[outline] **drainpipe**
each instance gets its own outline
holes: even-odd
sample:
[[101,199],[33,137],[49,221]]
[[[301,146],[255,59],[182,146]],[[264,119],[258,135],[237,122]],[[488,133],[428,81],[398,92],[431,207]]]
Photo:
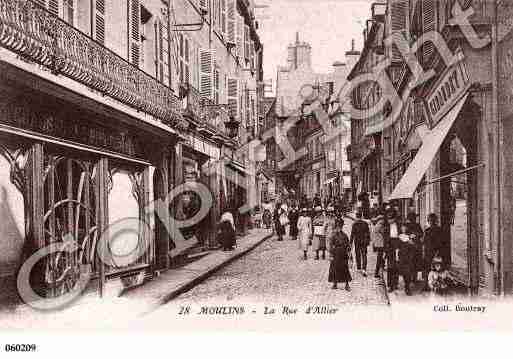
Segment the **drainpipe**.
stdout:
[[504,295],[504,275],[502,267],[503,259],[502,249],[503,247],[503,238],[501,228],[501,217],[502,213],[501,208],[501,162],[502,134],[500,121],[498,111],[498,52],[497,48],[498,44],[498,0],[495,0],[494,5],[494,18],[492,26],[492,84],[492,116],[496,126],[496,141],[495,145],[496,157],[495,191],[496,199],[496,225],[495,234],[497,245],[496,265],[497,281],[497,294]]

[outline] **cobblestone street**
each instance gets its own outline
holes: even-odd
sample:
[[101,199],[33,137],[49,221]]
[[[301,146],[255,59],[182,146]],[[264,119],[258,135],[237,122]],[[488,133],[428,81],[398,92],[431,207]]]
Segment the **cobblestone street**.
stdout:
[[[273,237],[242,258],[221,270],[201,284],[177,298],[174,302],[183,303],[203,303],[207,301],[217,303],[238,302],[277,303],[322,305],[326,304],[335,305],[356,304],[379,305],[387,304],[387,299],[381,279],[375,279],[372,274],[375,263],[375,256],[369,249],[368,277],[364,277],[352,268],[353,279],[350,292],[345,291],[343,285],[339,284],[339,290],[332,290],[328,278],[329,260],[314,260],[314,254],[310,251],[308,260],[302,260],[302,253],[298,248],[298,242],[287,238],[280,242]],[[348,234],[350,229],[346,223],[345,230]]]

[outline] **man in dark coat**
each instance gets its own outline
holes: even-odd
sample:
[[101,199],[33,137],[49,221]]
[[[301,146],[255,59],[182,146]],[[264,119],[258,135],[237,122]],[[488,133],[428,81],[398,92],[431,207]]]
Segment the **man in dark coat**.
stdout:
[[354,244],[355,248],[356,262],[358,271],[362,271],[363,276],[366,277],[367,259],[367,249],[370,242],[370,231],[368,223],[362,220],[362,215],[361,211],[356,213],[357,220],[353,223],[350,240]]
[[398,285],[399,269],[399,237],[400,225],[396,211],[392,209],[387,212],[387,218],[384,242],[384,249],[386,254],[387,268],[387,283],[388,291],[392,292],[397,289]]
[[297,206],[293,206],[290,211],[288,215],[290,228],[289,231],[289,235],[291,240],[296,240],[298,235],[298,227],[297,227],[299,216],[299,209]]
[[[447,257],[445,252],[446,242],[441,228],[438,224],[438,218],[435,213],[431,213],[428,217],[428,226],[424,233],[424,238],[423,242],[424,248],[424,264],[423,279],[425,283],[425,289],[429,290],[427,283],[429,271],[430,271],[433,258],[437,255],[441,256],[445,262],[448,262]],[[450,264],[450,263],[444,263],[447,268]]]
[[423,233],[422,227],[420,225],[417,221],[417,215],[413,212],[409,212],[407,215],[406,222],[407,230],[410,234],[413,240],[414,248],[414,256],[413,260],[414,264],[413,272],[413,276],[412,280],[415,281],[417,280],[417,274],[419,271],[423,272],[424,268],[424,263],[422,243]]

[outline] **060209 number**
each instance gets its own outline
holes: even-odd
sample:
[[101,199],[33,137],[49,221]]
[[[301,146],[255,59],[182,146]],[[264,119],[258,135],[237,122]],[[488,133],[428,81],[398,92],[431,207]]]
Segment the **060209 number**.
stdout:
[[35,352],[36,350],[36,345],[34,344],[6,344],[4,348],[6,352]]

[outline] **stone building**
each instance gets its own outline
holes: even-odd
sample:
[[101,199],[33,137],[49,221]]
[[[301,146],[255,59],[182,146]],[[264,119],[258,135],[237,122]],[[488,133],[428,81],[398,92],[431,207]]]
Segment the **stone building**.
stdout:
[[[60,296],[87,274],[91,274],[90,286],[102,294],[106,286],[120,278],[126,283],[150,279],[159,271],[165,271],[174,257],[194,245],[214,246],[215,242],[211,233],[201,231],[197,223],[181,227],[184,220],[193,216],[198,204],[198,188],[205,184],[215,204],[200,219],[203,224],[215,225],[222,210],[236,208],[247,200],[246,190],[255,180],[247,152],[238,149],[252,138],[257,130],[258,97],[261,92],[257,85],[262,79],[262,46],[257,35],[251,4],[245,0],[190,1],[186,0],[0,0],[0,85],[2,92],[0,103],[0,173],[1,211],[6,220],[1,227],[0,280],[3,295],[11,296],[19,268],[34,252],[52,243],[74,243],[79,248],[68,255],[46,258],[34,269],[32,282],[42,296]],[[101,252],[105,232],[112,241],[109,252]]]

